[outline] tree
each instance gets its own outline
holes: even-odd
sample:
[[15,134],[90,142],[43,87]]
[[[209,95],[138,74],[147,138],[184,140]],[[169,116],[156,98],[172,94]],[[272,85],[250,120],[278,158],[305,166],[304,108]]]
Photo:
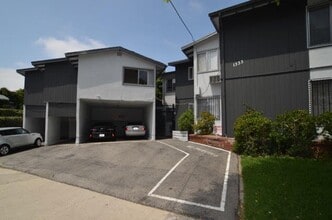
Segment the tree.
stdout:
[[24,98],[24,90],[22,89],[18,89],[17,91],[13,92],[4,87],[0,89],[0,94],[1,94],[9,98],[10,103],[10,107],[11,106],[17,109],[21,109],[23,108]]

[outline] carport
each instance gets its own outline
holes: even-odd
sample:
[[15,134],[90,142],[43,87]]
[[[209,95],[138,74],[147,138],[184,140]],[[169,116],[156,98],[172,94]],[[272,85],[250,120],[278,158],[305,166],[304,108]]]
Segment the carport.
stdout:
[[112,123],[116,126],[117,136],[120,137],[124,137],[124,127],[126,123],[134,121],[137,122],[141,122],[147,127],[148,137],[150,139],[154,139],[155,132],[154,121],[154,103],[149,102],[135,101],[120,101],[102,100],[84,99],[80,99],[79,104],[77,110],[78,114],[77,129],[77,137],[76,143],[81,143],[86,141],[89,135],[89,131],[93,125],[101,123]]
[[31,132],[36,132],[41,134],[44,139],[45,137],[45,106],[29,105],[25,105],[24,108],[23,127],[30,131]]
[[75,137],[76,125],[76,117],[75,119],[76,111],[76,105],[69,103],[46,103],[46,116],[45,129],[45,144],[48,145],[57,144],[55,143],[74,141]]

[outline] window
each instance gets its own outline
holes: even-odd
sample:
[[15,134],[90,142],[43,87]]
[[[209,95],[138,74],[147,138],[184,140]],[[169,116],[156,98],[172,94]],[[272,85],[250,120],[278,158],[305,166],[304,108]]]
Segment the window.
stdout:
[[188,70],[188,80],[193,80],[193,67],[189,67]]
[[309,46],[311,46],[327,44],[331,43],[331,34],[332,36],[331,29],[331,10],[332,10],[330,5],[325,5],[325,6],[317,8],[313,8],[308,10],[308,20],[309,18],[308,26],[309,32],[308,30],[309,38]]
[[175,79],[168,79],[166,82],[166,92],[174,92],[175,90],[175,81],[176,83]]
[[311,81],[312,99],[312,112],[314,115],[318,115],[324,112],[332,111],[332,79],[330,80]]
[[217,121],[218,120],[220,119],[220,96],[211,96],[213,97],[198,98],[197,101],[197,114],[199,118],[202,112],[208,112],[215,116]]
[[218,69],[218,50],[216,49],[208,51],[199,53],[198,53],[197,57],[198,63],[197,61],[198,68],[198,72],[204,72],[216,70]]
[[154,76],[153,71],[147,70],[138,69],[132,68],[125,68],[124,71],[124,78],[123,82],[126,84],[146,85],[150,86],[154,86]]

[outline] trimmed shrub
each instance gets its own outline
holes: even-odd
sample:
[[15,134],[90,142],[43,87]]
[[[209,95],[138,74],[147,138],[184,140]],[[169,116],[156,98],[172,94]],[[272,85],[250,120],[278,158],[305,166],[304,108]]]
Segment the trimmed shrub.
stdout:
[[215,118],[211,113],[207,112],[202,112],[200,116],[200,118],[194,126],[194,130],[199,134],[204,135],[212,134],[213,130],[214,122],[215,122]]
[[316,120],[316,124],[318,128],[321,128],[321,132],[318,134],[321,135],[325,138],[326,141],[332,142],[332,112],[325,112],[318,116],[317,116]]
[[245,113],[237,119],[235,123],[234,128],[235,143],[233,147],[233,151],[239,154],[252,155],[252,156],[265,155],[274,153],[271,147],[271,143],[270,136],[272,122],[269,118],[264,117],[262,113],[251,109],[247,109]]
[[22,117],[0,117],[0,127],[21,127],[23,123]]
[[273,140],[273,144],[277,154],[282,155],[296,156],[305,157],[310,157],[313,153],[311,148],[312,146],[312,142],[316,137],[316,130],[315,121],[314,117],[304,110],[294,110],[277,116],[275,120],[272,125],[272,129],[271,136]]
[[194,115],[191,109],[186,110],[188,111],[183,112],[180,116],[178,120],[178,126],[181,131],[188,131],[189,134],[192,134],[193,132],[194,119]]
[[14,109],[4,109],[0,108],[0,117],[12,116],[12,117],[16,116],[17,117],[22,116],[23,112],[22,110]]

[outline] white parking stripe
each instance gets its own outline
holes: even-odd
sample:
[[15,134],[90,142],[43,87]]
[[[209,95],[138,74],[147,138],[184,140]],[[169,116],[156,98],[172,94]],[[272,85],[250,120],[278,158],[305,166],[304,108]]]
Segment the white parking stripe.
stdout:
[[185,204],[199,207],[220,211],[225,211],[225,207],[227,191],[227,187],[229,171],[231,155],[231,153],[232,152],[221,149],[215,148],[222,151],[228,152],[228,155],[226,168],[224,178],[223,188],[222,192],[221,199],[220,207],[212,206],[199,203],[192,202],[175,198],[153,194],[156,190],[165,180],[190,154],[189,153],[169,144],[159,141],[157,141],[157,142],[172,148],[185,154],[185,156],[176,163],[171,169],[153,188],[148,194],[148,196],[175,202],[182,204]]
[[190,154],[175,147],[171,145],[158,141],[157,142],[165,145],[172,148],[177,150],[185,154],[185,156],[173,166],[171,170],[159,181],[156,185],[148,194],[148,196],[151,196],[153,193],[162,183],[176,168],[183,160],[187,158]]
[[194,146],[189,145],[185,147],[187,147],[187,148],[196,150],[202,153],[209,155],[213,157],[218,157],[218,155],[208,151],[202,149]]

